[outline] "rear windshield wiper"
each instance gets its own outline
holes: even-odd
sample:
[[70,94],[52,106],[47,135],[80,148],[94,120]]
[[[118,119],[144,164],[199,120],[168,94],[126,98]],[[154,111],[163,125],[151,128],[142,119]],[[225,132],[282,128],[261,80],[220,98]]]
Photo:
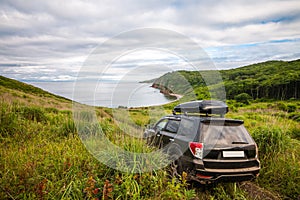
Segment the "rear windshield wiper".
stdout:
[[248,142],[240,141],[233,141],[232,144],[250,144]]

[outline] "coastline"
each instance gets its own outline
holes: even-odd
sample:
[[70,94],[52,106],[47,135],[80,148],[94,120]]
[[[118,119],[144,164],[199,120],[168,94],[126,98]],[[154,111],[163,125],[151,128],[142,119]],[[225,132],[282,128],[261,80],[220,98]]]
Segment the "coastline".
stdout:
[[[176,100],[173,101],[176,101],[182,98],[183,96],[183,95],[172,93],[167,94],[170,96],[172,96],[176,97]],[[172,100],[171,102],[173,102]]]
[[160,104],[157,105],[165,105],[171,103],[172,103],[181,99],[184,95],[173,93],[174,92],[164,86],[161,85],[156,83],[152,83],[152,85],[150,87],[157,89],[161,92],[159,93],[165,94],[163,95],[173,97],[177,98],[166,103]]
[[160,106],[167,105],[167,104],[175,102],[179,100],[184,96],[182,95],[173,93],[169,93],[171,94],[168,94],[168,96],[173,96],[177,98],[168,102],[155,104],[145,106],[129,107],[128,109],[143,108],[149,107]]
[[182,95],[174,93],[165,92],[165,89],[164,92],[159,88],[155,87],[152,86],[154,85],[150,85],[150,87],[160,90],[160,93],[164,94],[166,96],[176,97],[176,99],[172,100],[169,101],[169,102],[154,104],[146,106],[145,106],[129,107],[128,109],[144,108],[146,107],[161,106],[171,103],[175,102],[181,99],[184,95]]

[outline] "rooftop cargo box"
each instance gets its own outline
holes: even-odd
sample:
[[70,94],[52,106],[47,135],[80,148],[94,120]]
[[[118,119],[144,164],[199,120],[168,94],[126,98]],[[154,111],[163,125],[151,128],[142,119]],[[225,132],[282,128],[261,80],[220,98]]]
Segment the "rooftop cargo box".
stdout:
[[224,102],[215,100],[202,100],[198,101],[193,101],[180,104],[174,107],[173,112],[174,114],[179,113],[194,113],[207,114],[205,115],[212,114],[216,114],[223,115],[227,113],[228,111],[228,107]]

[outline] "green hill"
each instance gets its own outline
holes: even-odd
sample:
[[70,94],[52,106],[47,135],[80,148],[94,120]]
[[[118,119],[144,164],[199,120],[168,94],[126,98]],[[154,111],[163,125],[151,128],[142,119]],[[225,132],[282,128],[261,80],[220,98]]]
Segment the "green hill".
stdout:
[[15,103],[34,106],[43,107],[50,107],[48,108],[54,107],[58,109],[71,109],[72,103],[72,101],[63,97],[50,93],[41,89],[28,84],[11,79],[1,76],[0,77],[0,101],[5,102]]
[[300,97],[300,60],[296,60],[294,61],[270,61],[230,70],[222,71],[222,75],[225,85],[227,93],[227,97],[230,99],[234,98],[234,96],[244,92],[249,94],[254,99],[260,98],[277,99],[283,100],[292,98],[299,99]]
[[[168,175],[168,168],[142,173],[131,173],[121,172],[110,168],[100,162],[89,153],[79,137],[73,118],[71,101],[26,84],[0,76],[0,199],[178,199],[182,200],[195,199],[218,199],[222,200],[239,199],[298,199],[300,194],[299,174],[300,164],[299,122],[300,102],[296,100],[253,103],[249,105],[241,105],[233,101],[228,101],[230,111],[226,117],[245,120],[245,125],[254,138],[258,145],[262,170],[256,181],[240,183],[224,183],[208,186],[202,186],[193,182],[186,182],[184,173],[180,181]],[[123,132],[125,127],[131,133],[136,132],[142,134],[142,128],[151,121],[149,116],[161,117],[167,112],[171,112],[170,105],[165,105],[166,112],[162,112],[154,107],[147,108],[125,109],[94,108],[99,125],[109,140],[120,148],[130,152],[148,153],[157,150],[146,145],[143,139],[134,137]],[[196,90],[202,80],[197,77],[190,76],[191,72],[180,72],[191,81]],[[123,167],[127,160],[120,159],[121,155],[116,155],[115,165]],[[93,129],[86,127],[85,132],[92,133]],[[184,87],[173,87],[178,89],[184,94]],[[120,119],[116,124],[115,115],[119,115]],[[91,144],[95,144],[95,140],[91,140]],[[213,81],[210,85],[217,85]],[[207,76],[212,75],[207,71]],[[127,123],[129,119],[133,123]],[[170,78],[174,78],[169,74]]]
[[57,99],[59,99],[71,101],[65,98],[48,92],[41,89],[28,84],[4,77],[0,75],[0,86],[5,87],[3,88],[11,89],[17,91],[23,92],[29,94],[36,95],[40,97],[51,97]]
[[268,99],[287,100],[292,98],[299,99],[300,97],[300,60],[295,60],[293,61],[270,61],[251,65],[234,69],[219,71],[221,79],[216,79],[215,75],[216,71],[203,71],[199,72],[195,71],[179,71],[165,74],[154,81],[154,85],[158,88],[168,89],[174,93],[187,94],[191,92],[195,92],[199,99],[208,98],[210,97],[208,89],[213,92],[217,92],[222,82],[225,87],[227,99],[234,99],[238,94],[246,93],[253,99]]

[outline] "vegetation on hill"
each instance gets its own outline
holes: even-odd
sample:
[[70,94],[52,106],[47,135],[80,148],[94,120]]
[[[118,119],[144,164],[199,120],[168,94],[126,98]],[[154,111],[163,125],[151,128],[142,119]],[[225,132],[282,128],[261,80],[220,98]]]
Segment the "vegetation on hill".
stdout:
[[250,95],[254,99],[258,99],[263,98],[270,99],[287,100],[291,98],[300,99],[300,60],[296,60],[294,61],[270,61],[230,70],[221,71],[223,79],[224,80],[227,94],[227,98],[232,99],[237,95],[244,92]]
[[19,81],[7,78],[0,75],[0,86],[4,87],[4,88],[13,90],[21,92],[25,92],[23,93],[28,94],[36,95],[40,97],[49,97],[58,99],[69,100],[65,98],[48,92],[41,89],[25,83],[19,82]]
[[[300,141],[300,101],[296,99],[263,102],[255,101],[244,95],[236,99],[226,101],[230,108],[227,117],[245,120],[245,125],[259,146],[259,155],[262,169],[257,181],[240,183],[224,183],[208,186],[202,186],[193,182],[187,182],[185,174],[182,174],[181,180],[175,179],[168,175],[168,168],[145,173],[130,173],[122,172],[109,168],[97,160],[88,152],[78,136],[77,131],[72,115],[72,102],[19,82],[1,77],[0,93],[0,197],[4,199],[195,199],[228,199],[296,199],[300,197],[300,162]],[[162,115],[171,111],[176,102],[162,106],[165,112],[163,113],[158,112],[156,107],[128,109],[93,108],[96,112],[99,124],[107,137],[121,148],[134,152],[150,152],[156,150],[147,146],[142,139],[132,137],[124,133],[124,127],[132,132],[139,131],[142,135],[141,127],[157,120],[149,118],[150,113],[158,119]],[[123,119],[126,123],[127,115],[122,115],[123,112],[128,112],[132,123],[122,124]],[[114,115],[119,114],[119,122],[115,121]],[[248,99],[244,103],[239,99]],[[121,159],[116,165],[122,165]],[[191,80],[200,79],[195,76]],[[199,84],[197,80],[193,85]],[[191,72],[179,72],[188,74]],[[193,86],[199,92],[199,88]],[[177,92],[175,88],[172,92]],[[186,90],[179,87],[184,92]]]
[[[293,61],[270,61],[251,65],[239,68],[227,70],[222,70],[218,72],[214,71],[179,71],[165,74],[154,81],[154,85],[160,85],[156,88],[166,88],[170,90],[174,93],[183,94],[187,94],[193,92],[198,96],[198,99],[205,99],[209,97],[214,97],[221,87],[225,86],[226,96],[227,99],[233,99],[238,95],[245,93],[249,95],[253,99],[260,99],[264,98],[266,99],[287,100],[292,98],[299,99],[300,97],[300,60]],[[219,79],[217,75],[219,74]]]

